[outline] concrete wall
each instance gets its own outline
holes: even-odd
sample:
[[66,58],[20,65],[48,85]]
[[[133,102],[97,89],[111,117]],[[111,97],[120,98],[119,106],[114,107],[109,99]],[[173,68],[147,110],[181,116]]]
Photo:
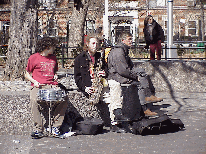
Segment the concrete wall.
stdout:
[[148,62],[135,62],[135,65],[139,67],[144,68],[147,73],[150,77],[153,84],[156,90],[156,91],[175,92],[206,92],[206,61],[150,61]]

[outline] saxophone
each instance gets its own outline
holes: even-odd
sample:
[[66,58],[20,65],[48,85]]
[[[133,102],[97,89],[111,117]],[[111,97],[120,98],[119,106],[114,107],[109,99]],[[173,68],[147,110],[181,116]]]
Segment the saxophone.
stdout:
[[101,71],[102,65],[102,60],[100,57],[99,61],[100,60],[98,64],[98,67],[94,68],[94,78],[92,80],[92,87],[94,88],[94,92],[90,94],[89,99],[90,104],[94,105],[98,103],[102,92],[103,88],[104,87],[102,83],[104,79],[105,78],[101,78],[103,77],[99,75],[99,71]]

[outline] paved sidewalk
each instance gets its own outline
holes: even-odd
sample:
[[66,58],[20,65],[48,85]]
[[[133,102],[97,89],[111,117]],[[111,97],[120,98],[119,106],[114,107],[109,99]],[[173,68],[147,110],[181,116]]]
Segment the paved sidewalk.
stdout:
[[124,134],[120,134],[109,132],[109,128],[105,127],[105,133],[93,136],[94,135],[83,135],[73,136],[66,139],[50,138],[46,137],[41,139],[33,139],[29,136],[12,135],[4,135],[0,136],[0,154],[60,154],[64,153],[79,154],[131,154],[140,154],[138,153],[147,154],[151,154],[155,153],[160,154],[202,154],[206,153],[206,93],[182,93],[166,94],[159,92],[157,96],[165,98],[163,102],[151,104],[153,110],[158,110],[167,111],[167,114],[172,115],[172,118],[180,118],[185,125],[185,129],[181,131],[174,133],[163,134],[157,135],[151,135],[145,136],[129,134],[129,133]]

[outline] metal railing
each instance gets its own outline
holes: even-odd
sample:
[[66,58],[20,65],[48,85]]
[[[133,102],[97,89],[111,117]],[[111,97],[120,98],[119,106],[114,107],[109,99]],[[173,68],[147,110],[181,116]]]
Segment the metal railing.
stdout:
[[[166,44],[162,49],[162,55],[166,55],[160,59],[165,60],[185,60],[206,60],[206,46],[202,47],[186,47],[180,46],[178,47],[168,48]],[[63,45],[58,47],[57,46],[58,52],[55,54],[57,55],[57,59],[59,60],[61,65],[63,69],[65,65],[67,60],[74,60],[74,56],[70,56],[76,54],[80,54],[76,51],[79,51],[79,53],[82,49],[82,47],[68,47],[67,45]],[[198,51],[200,53],[202,53],[202,57],[193,57],[193,59],[190,55],[189,57],[180,56],[173,58],[168,58],[167,55],[169,49],[180,50],[181,51],[187,50],[191,50]],[[132,60],[149,60],[149,50],[146,49],[142,46],[134,46],[130,49],[136,54],[134,57],[131,57]],[[6,59],[6,54],[7,50],[2,50],[2,48],[5,48],[9,46],[0,46],[0,58]],[[142,54],[143,53],[147,53],[148,56],[146,56],[138,57],[138,54]],[[74,49],[73,50],[69,52],[74,52],[69,54],[68,55],[68,50]],[[102,50],[104,49],[106,48],[102,48]],[[202,50],[200,51],[197,50]],[[73,53],[76,52],[78,53]],[[112,48],[111,46],[110,48]],[[184,53],[183,54],[184,56]]]
[[[170,60],[174,59],[177,60],[181,60],[185,59],[190,60],[196,59],[197,60],[206,60],[206,46],[202,47],[182,47],[184,46],[176,47],[170,47],[172,48],[167,47],[167,46],[166,44],[163,48],[162,46],[162,55],[161,59],[166,60]],[[169,49],[174,50],[178,50],[174,52],[177,52],[177,57],[171,58],[167,57],[169,50]],[[138,49],[144,52],[149,54],[149,49],[144,49],[144,47],[136,47],[135,49],[135,47],[132,49],[136,50],[134,49],[138,50]],[[148,59],[149,61],[149,56],[145,57],[132,57],[132,59],[142,59],[146,60]],[[200,54],[201,52],[202,57],[195,57],[193,58],[190,56],[195,55],[196,55]],[[188,54],[188,57],[187,57],[184,55]],[[186,51],[187,50],[189,51]]]
[[[164,51],[161,53],[165,55],[165,57],[160,58],[163,60],[185,60],[183,59],[188,60],[206,60],[206,46],[202,47],[180,47],[168,48],[167,45],[161,49]],[[203,53],[203,57],[193,57],[195,58],[189,57],[184,57],[180,56],[173,58],[169,58],[166,56],[169,49],[182,50],[204,50],[200,52]],[[71,59],[69,60],[74,60],[74,57],[68,57],[64,55],[68,55],[68,53],[63,52],[68,50],[66,50],[62,49],[61,52],[61,56],[58,57],[58,60],[61,60],[62,67],[64,67],[65,61],[66,60]],[[131,57],[131,59],[136,60],[148,60],[151,58],[147,57]],[[141,50],[139,51],[143,50],[149,54],[149,50],[144,49],[144,47],[134,47],[131,49],[136,50]],[[63,48],[71,48],[82,49],[81,47],[60,47]],[[105,49],[104,47],[102,50]]]

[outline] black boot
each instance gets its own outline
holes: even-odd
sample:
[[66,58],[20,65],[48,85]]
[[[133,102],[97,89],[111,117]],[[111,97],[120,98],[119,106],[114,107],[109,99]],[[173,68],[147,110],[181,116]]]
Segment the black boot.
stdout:
[[113,112],[115,116],[115,119],[113,120],[118,121],[129,121],[129,119],[122,114],[122,109],[118,108],[120,109],[115,109]]

